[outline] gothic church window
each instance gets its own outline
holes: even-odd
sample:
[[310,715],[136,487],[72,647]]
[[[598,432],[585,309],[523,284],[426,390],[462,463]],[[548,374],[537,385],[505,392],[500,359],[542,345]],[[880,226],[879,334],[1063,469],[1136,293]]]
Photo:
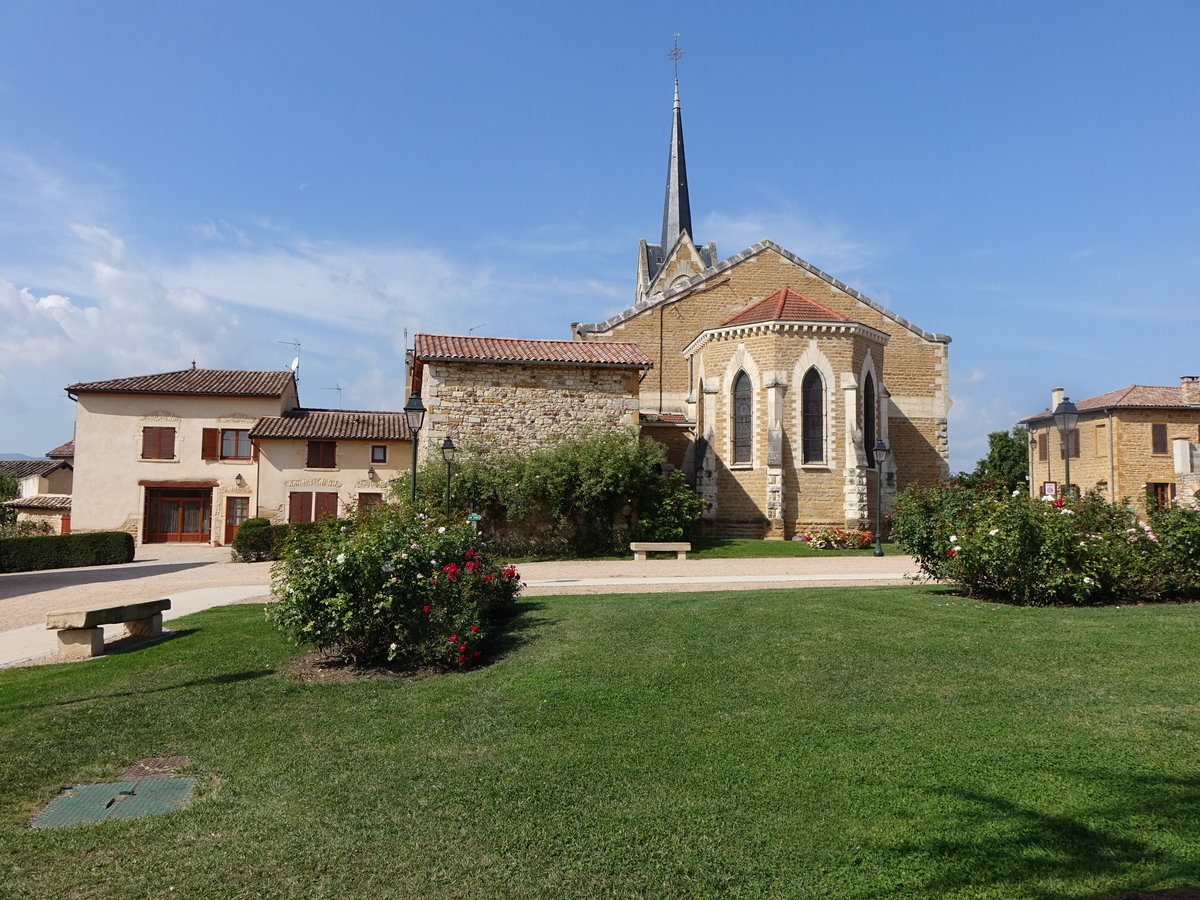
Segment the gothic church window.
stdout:
[[871,374],[867,373],[864,380],[863,395],[863,437],[866,460],[869,467],[875,467],[874,448],[876,441],[876,402],[874,381]]
[[734,380],[732,395],[733,464],[751,464],[752,426],[752,385],[748,375],[742,370]]
[[824,388],[822,379],[816,368],[810,368],[803,378],[801,389],[802,462],[806,464],[824,462]]

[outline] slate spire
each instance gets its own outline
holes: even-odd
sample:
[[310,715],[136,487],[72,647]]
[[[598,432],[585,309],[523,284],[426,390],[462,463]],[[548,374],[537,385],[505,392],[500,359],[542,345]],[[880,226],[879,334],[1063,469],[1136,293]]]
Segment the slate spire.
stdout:
[[667,253],[683,230],[693,237],[687,181],[678,79],[676,77],[671,138],[670,144],[661,241],[662,252]]

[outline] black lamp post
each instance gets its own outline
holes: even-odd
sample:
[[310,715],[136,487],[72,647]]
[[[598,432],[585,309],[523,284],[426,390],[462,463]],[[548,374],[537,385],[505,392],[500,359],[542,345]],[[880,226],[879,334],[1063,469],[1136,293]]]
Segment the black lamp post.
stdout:
[[1038,438],[1031,433],[1029,440],[1029,474],[1030,496],[1035,498],[1034,489],[1036,482],[1036,450],[1038,442]]
[[412,460],[410,476],[410,503],[416,503],[416,482],[419,434],[422,425],[426,410],[419,395],[413,392],[404,408],[406,423],[411,433],[412,445]]
[[447,473],[446,478],[445,505],[445,513],[448,520],[450,514],[451,476],[452,463],[456,452],[456,447],[449,435],[444,440],[441,446],[441,452],[446,464]]
[[1069,399],[1064,397],[1053,412],[1054,421],[1061,434],[1065,468],[1066,495],[1071,496],[1071,483],[1069,470],[1071,450],[1071,434],[1075,428],[1079,417],[1077,408]]
[[876,466],[877,482],[875,543],[874,556],[879,557],[883,556],[881,532],[882,510],[882,498],[883,466],[890,452],[888,445],[880,438],[873,447],[873,452]]

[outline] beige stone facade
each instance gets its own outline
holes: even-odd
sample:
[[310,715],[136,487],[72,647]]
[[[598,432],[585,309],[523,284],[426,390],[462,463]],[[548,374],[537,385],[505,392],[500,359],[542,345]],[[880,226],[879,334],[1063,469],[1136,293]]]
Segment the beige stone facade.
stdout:
[[[1179,387],[1134,385],[1076,403],[1080,414],[1074,434],[1070,439],[1070,480],[1077,494],[1096,490],[1112,502],[1127,503],[1144,512],[1149,502],[1178,502],[1182,495],[1186,503],[1200,485],[1193,487],[1185,466],[1178,443],[1200,442],[1200,397],[1195,396],[1196,379],[1186,376]],[[1061,435],[1054,423],[1051,413],[1064,398],[1062,388],[1052,390],[1050,409],[1021,421],[1031,429],[1031,492],[1036,495],[1065,486],[1067,464]]]

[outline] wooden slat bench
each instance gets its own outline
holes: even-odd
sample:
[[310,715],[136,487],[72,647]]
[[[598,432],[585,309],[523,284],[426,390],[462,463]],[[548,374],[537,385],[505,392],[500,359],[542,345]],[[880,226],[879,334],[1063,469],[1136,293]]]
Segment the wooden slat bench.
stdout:
[[58,653],[69,658],[84,658],[104,655],[103,625],[124,624],[127,634],[132,637],[153,637],[162,633],[162,612],[172,606],[169,598],[128,604],[53,612],[46,615],[46,629],[58,631]]
[[686,555],[692,548],[689,542],[632,542],[629,546],[633,552],[635,560],[647,560],[647,552],[675,552],[677,559],[682,560],[686,559]]

